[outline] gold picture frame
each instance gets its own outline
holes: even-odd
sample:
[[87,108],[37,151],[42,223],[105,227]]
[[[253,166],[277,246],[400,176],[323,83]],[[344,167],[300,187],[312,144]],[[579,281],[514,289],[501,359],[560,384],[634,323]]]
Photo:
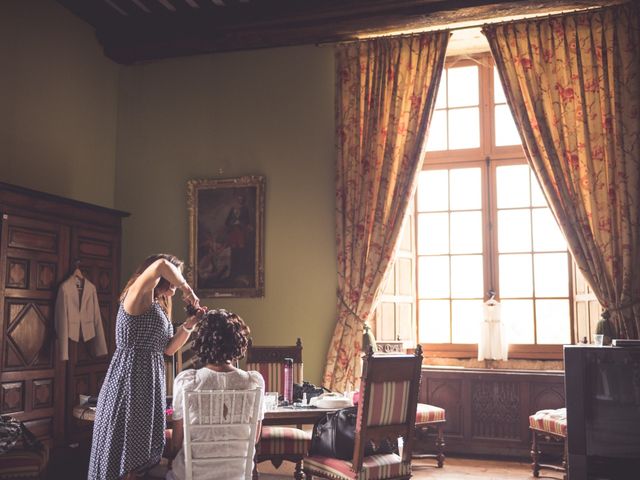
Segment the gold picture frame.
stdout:
[[264,268],[263,264],[264,236],[265,176],[242,176],[242,177],[222,179],[196,179],[187,181],[187,202],[190,226],[189,245],[189,267],[187,276],[196,293],[202,298],[223,297],[264,297]]

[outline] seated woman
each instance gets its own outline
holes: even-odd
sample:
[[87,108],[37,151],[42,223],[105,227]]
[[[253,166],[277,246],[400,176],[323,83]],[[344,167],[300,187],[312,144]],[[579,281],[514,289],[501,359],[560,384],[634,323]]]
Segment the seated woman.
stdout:
[[[167,475],[167,480],[183,480],[185,476],[185,463],[183,447],[183,392],[198,390],[248,390],[258,388],[264,393],[264,379],[258,371],[247,372],[233,366],[234,361],[244,357],[248,343],[249,328],[240,317],[233,313],[221,309],[207,311],[204,315],[193,343],[193,349],[204,367],[197,370],[191,369],[183,371],[175,378],[173,390],[173,430],[172,443],[177,453],[173,461],[172,468]],[[221,476],[213,478],[211,470],[199,472],[194,468],[193,479],[214,478],[226,479],[230,477],[225,472],[238,470],[237,464],[226,466],[220,465],[215,468]],[[262,398],[258,414],[258,422],[256,441],[260,438],[261,421],[263,417]],[[195,412],[190,411],[190,416]]]

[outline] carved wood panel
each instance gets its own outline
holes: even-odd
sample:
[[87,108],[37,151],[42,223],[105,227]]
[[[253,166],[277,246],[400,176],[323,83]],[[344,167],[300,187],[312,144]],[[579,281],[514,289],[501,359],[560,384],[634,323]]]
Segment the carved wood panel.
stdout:
[[24,382],[11,382],[9,383],[2,383],[0,391],[1,398],[0,399],[0,407],[2,414],[6,414],[10,413],[23,411],[25,409],[24,394]]
[[6,324],[4,340],[4,361],[5,369],[11,370],[41,368],[52,368],[54,345],[52,310],[51,304],[42,302],[18,300],[7,298],[5,302],[5,314]]
[[53,405],[54,394],[53,389],[53,379],[41,379],[33,380],[32,385],[32,408],[35,409],[50,407]]
[[5,287],[12,288],[17,288],[24,289],[28,288],[29,268],[29,264],[28,260],[11,258],[7,258],[6,265],[7,263],[6,280]]
[[59,251],[59,234],[54,230],[48,229],[46,225],[41,223],[44,228],[40,228],[28,222],[26,222],[20,225],[15,223],[8,225],[8,239],[7,244],[8,248],[13,248],[23,250],[46,252],[56,255]]
[[520,425],[520,394],[518,382],[504,381],[486,381],[471,381],[471,399],[472,433],[473,437],[497,439],[518,439],[520,435],[519,429]]
[[427,388],[429,403],[436,406],[441,406],[441,408],[446,408],[446,416],[447,422],[445,428],[446,436],[455,436],[462,437],[463,433],[464,417],[462,398],[462,384],[461,379],[439,379],[428,382]]
[[[446,451],[451,453],[481,455],[494,455],[520,457],[528,457],[530,448],[530,439],[528,427],[528,416],[538,410],[548,408],[558,408],[564,405],[564,377],[561,371],[557,373],[474,369],[451,369],[443,368],[423,368],[420,401],[445,408],[447,421],[445,432]],[[429,445],[421,445],[422,450]]]

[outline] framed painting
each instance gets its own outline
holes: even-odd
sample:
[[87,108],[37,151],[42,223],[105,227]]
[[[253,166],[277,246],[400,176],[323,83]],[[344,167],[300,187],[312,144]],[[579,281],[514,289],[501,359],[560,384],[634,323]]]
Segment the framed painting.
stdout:
[[264,273],[263,260],[265,185],[265,176],[244,176],[239,178],[217,179],[189,180],[187,184],[187,196],[190,226],[189,270],[187,274],[191,284],[200,297],[264,297]]

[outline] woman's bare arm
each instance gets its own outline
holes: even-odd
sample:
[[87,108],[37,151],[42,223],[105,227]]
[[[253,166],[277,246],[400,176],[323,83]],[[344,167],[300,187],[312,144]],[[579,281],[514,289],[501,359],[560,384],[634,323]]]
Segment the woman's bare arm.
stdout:
[[149,308],[153,301],[153,291],[161,278],[165,278],[172,285],[182,290],[184,299],[195,306],[199,306],[199,300],[184,278],[180,270],[174,265],[166,259],[159,259],[146,268],[129,288],[123,303],[124,308],[126,312],[132,315],[139,315],[145,312]]

